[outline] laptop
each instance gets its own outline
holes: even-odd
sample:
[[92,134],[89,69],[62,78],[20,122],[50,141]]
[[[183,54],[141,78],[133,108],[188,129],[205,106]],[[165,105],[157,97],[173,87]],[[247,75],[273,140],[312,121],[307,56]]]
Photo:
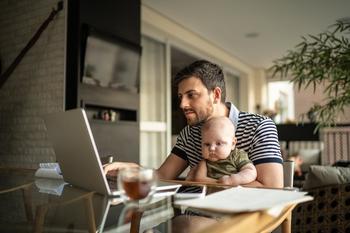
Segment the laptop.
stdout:
[[[104,173],[100,158],[91,129],[86,113],[84,109],[76,109],[44,116],[44,120],[47,130],[49,139],[52,143],[56,156],[57,161],[59,164],[65,181],[75,186],[100,193],[106,195],[115,196],[120,194],[116,187],[116,182],[114,182],[112,189]],[[157,184],[157,190],[165,190],[174,189],[174,192],[182,185],[166,183]]]

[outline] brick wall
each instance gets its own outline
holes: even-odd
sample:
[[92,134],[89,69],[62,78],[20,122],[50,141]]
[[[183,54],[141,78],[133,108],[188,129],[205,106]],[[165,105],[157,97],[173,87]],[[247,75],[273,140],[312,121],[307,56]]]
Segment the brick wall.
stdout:
[[[8,80],[0,90],[0,166],[36,168],[39,162],[46,162],[55,161],[55,156],[53,150],[48,142],[44,124],[41,115],[64,110],[64,76],[65,48],[65,8],[56,17],[51,23],[34,46],[27,54]],[[57,4],[58,0],[1,0],[0,5],[0,54],[2,73],[7,68],[23,48]]]

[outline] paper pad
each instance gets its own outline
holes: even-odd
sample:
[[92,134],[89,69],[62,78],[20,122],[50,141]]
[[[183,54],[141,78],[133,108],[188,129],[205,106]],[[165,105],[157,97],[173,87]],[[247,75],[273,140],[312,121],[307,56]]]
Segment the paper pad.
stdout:
[[309,201],[314,198],[310,196],[306,196],[306,192],[302,192],[282,190],[272,189],[254,188],[238,187],[234,187],[229,189],[212,194],[200,199],[182,200],[174,202],[177,205],[205,209],[221,212],[235,213],[240,212],[249,212],[261,210],[266,210],[274,207],[278,207],[285,206],[289,204],[298,203]]

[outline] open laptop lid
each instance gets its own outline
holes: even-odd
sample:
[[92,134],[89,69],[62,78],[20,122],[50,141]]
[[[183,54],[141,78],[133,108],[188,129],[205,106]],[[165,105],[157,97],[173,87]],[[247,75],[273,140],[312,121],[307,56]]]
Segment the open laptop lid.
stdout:
[[59,163],[65,181],[73,185],[89,190],[97,191],[102,194],[112,195],[105,176],[99,156],[98,152],[86,114],[84,109],[75,109],[64,112],[60,112],[48,115],[43,118],[45,122],[49,138],[53,145],[58,163]]

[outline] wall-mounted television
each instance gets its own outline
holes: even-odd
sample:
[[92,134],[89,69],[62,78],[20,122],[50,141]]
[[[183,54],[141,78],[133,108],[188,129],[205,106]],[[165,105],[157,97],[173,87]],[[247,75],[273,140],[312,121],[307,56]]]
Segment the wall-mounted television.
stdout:
[[106,33],[101,32],[94,28],[85,26],[83,36],[84,37],[82,55],[82,77],[81,81],[85,84],[108,88],[111,88],[135,93],[139,92],[139,67],[141,51],[141,47]]

